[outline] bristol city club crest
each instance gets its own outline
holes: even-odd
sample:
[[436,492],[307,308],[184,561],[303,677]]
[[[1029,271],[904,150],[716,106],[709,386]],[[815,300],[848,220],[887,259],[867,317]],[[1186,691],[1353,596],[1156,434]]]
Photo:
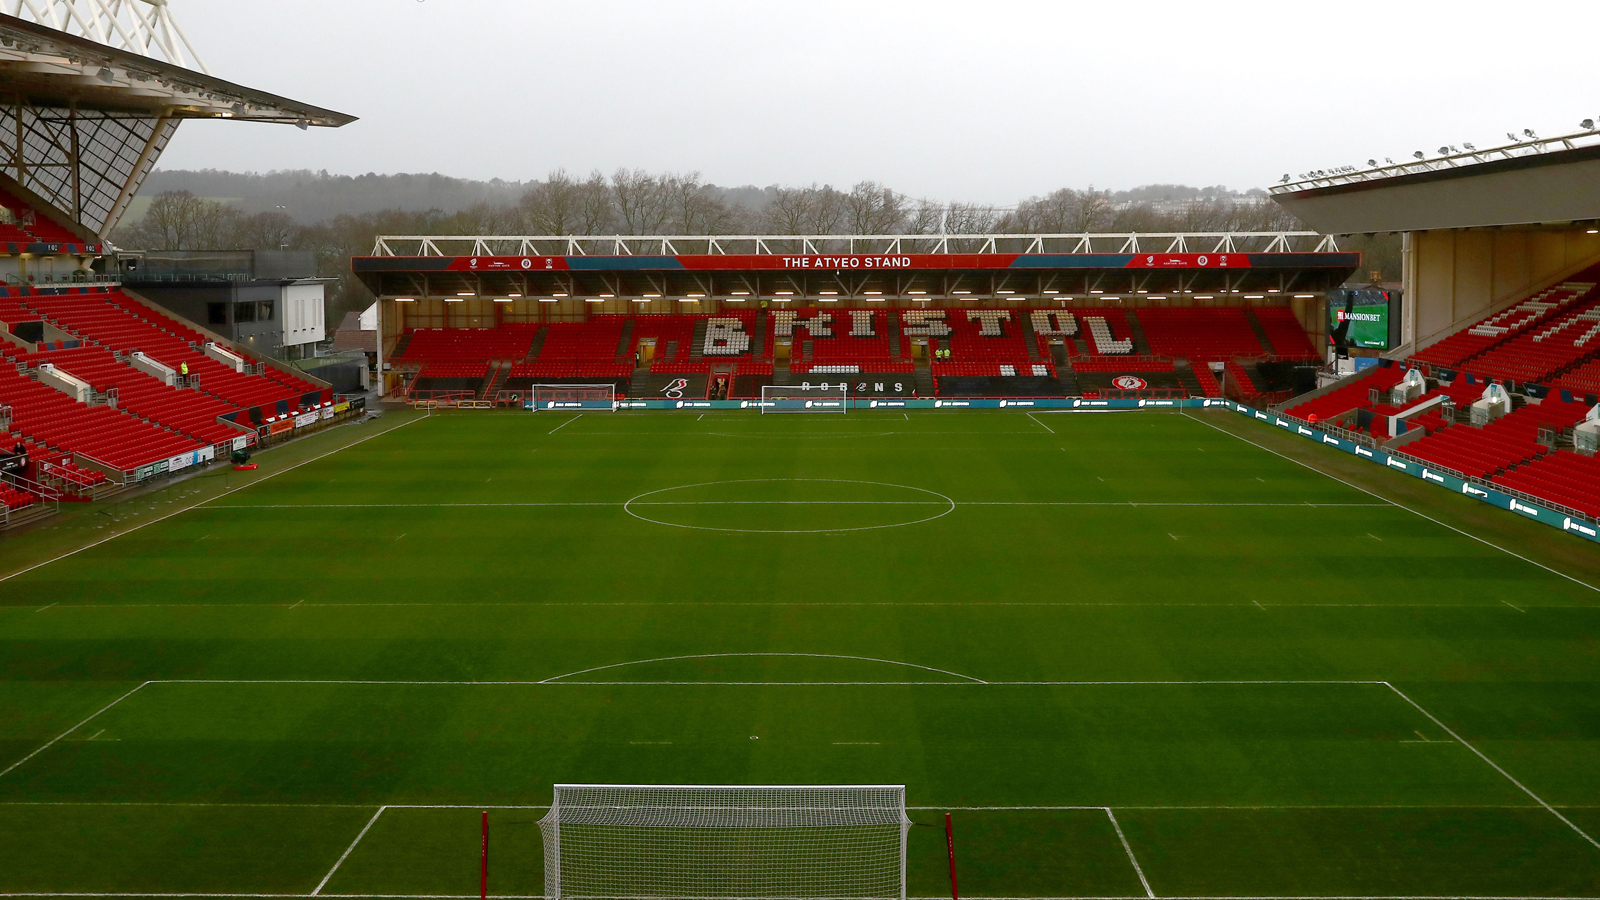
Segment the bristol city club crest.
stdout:
[[1148,387],[1147,382],[1143,379],[1136,376],[1125,375],[1116,377],[1113,381],[1113,384],[1116,388],[1126,390],[1142,390]]

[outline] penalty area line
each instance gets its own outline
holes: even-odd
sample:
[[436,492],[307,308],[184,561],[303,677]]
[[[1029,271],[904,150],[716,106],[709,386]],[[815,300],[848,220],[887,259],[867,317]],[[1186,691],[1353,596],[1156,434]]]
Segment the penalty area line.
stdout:
[[1600,843],[1538,795],[1422,706],[1388,681],[1383,681],[1383,685],[1443,730],[1459,743],[1481,759],[1533,800],[1593,846],[1600,850]]
[[381,806],[377,810],[319,883],[309,896],[318,896],[334,875],[389,806]]
[[1104,810],[1124,849],[1128,859],[1132,865],[1145,891],[1147,898],[1154,900],[1155,896],[1143,870],[1111,808],[1106,806]]

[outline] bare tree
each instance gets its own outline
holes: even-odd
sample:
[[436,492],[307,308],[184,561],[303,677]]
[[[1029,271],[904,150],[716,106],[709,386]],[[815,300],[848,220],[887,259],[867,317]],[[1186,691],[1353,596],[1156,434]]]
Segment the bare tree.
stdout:
[[659,178],[664,202],[668,209],[668,220],[673,231],[679,234],[710,234],[725,233],[735,218],[731,209],[714,193],[713,189],[701,182],[699,172],[683,174],[669,174]]
[[529,189],[518,201],[518,215],[524,228],[532,233],[546,235],[565,235],[573,233],[579,221],[580,187],[562,168],[550,173],[545,181]]
[[219,202],[198,197],[187,191],[170,191],[156,195],[138,224],[120,234],[118,242],[141,249],[162,250],[205,250],[230,248],[234,243],[239,218],[236,212]]
[[903,198],[895,192],[875,181],[863,181],[854,186],[851,191],[844,199],[846,223],[853,234],[887,234],[901,230],[908,215]]
[[576,185],[577,215],[577,234],[599,234],[612,231],[617,217],[613,195],[602,173],[595,169],[582,183]]
[[641,169],[618,169],[611,177],[611,188],[617,211],[625,232],[637,235],[658,234],[668,215],[667,193],[661,179]]

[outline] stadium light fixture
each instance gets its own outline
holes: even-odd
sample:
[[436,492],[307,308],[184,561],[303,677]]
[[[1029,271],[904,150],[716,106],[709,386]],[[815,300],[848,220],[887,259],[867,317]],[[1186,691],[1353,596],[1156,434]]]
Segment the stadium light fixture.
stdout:
[[1092,289],[1088,292],[1091,294],[1102,294],[1104,291],[1097,289]]
[[1295,294],[1293,298],[1300,299],[1312,299],[1316,296],[1313,294]]
[[509,303],[513,302],[513,298],[508,297],[502,298],[493,298],[493,302],[498,303]]
[[614,294],[608,293],[603,293],[598,296],[603,299],[610,299],[614,298]]
[[1120,295],[1111,295],[1107,296],[1104,296],[1100,299],[1109,300],[1116,300],[1120,301],[1122,299]]
[[662,296],[657,293],[648,293],[641,296],[645,299],[658,299]]
[[1214,299],[1213,295],[1195,295],[1194,299],[1201,300],[1207,300]]
[[1053,295],[1059,293],[1059,291],[1055,289],[1046,289],[1041,292],[1048,295]]
[[869,296],[865,298],[865,302],[886,302],[886,298],[879,296]]
[[794,291],[775,291],[776,296],[793,296]]
[[918,296],[925,295],[927,291],[919,290],[914,290],[906,292],[910,295],[914,296]]
[[446,303],[457,303],[464,302],[465,297],[461,297],[448,297],[444,298]]
[[586,302],[591,303],[604,303],[606,299],[602,297],[600,298],[586,298]]
[[691,298],[700,299],[706,296],[704,293],[698,293],[692,292],[685,295],[686,297]]
[[1268,289],[1267,293],[1278,293],[1281,291],[1278,289]]
[[699,303],[699,299],[694,297],[687,297],[679,298],[678,302],[683,303],[688,303],[695,304]]
[[1413,157],[1419,160],[1425,159],[1425,153],[1419,150],[1413,153]]
[[1014,293],[1014,291],[1009,289],[1000,289],[995,292],[1001,295],[1009,295]]
[[750,295],[748,291],[731,291],[732,296],[742,297]]
[[726,298],[726,302],[746,302],[746,298],[743,296],[731,296]]
[[1245,295],[1245,299],[1264,299],[1266,296],[1258,294],[1256,295]]
[[1137,289],[1135,292],[1139,294],[1144,294],[1148,293],[1148,291],[1144,289]]
[[830,296],[837,295],[838,291],[828,290],[818,292],[824,296]]
[[538,302],[545,303],[552,303],[559,302],[557,298],[553,297],[547,298],[540,297],[542,298],[538,298]]
[[102,66],[96,74],[97,79],[106,84],[115,84],[115,75],[109,67]]
[[394,298],[394,302],[407,302],[405,303],[415,302],[415,298],[396,297],[398,298]]
[[959,295],[968,295],[972,292],[969,290],[956,290],[951,292],[952,294]]
[[463,292],[458,292],[456,296],[464,298],[476,296],[474,292],[467,291]]
[[883,292],[881,291],[867,291],[863,293],[867,296],[882,296]]
[[1149,299],[1164,300],[1169,299],[1164,295],[1151,295],[1147,298]]
[[632,302],[637,303],[647,303],[652,302],[646,297],[640,297],[632,300]]
[[568,297],[568,293],[557,292],[550,295],[554,298],[564,298]]
[[510,299],[520,299],[524,296],[520,293],[514,292],[507,295]]

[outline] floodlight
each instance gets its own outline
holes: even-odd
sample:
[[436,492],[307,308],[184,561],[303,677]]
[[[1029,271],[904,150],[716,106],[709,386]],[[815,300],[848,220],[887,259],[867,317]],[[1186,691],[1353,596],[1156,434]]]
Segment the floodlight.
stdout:
[[1284,174],[1281,179],[1279,183],[1287,183],[1292,180],[1290,174]]
[[1528,139],[1533,140],[1537,140],[1537,135],[1530,129],[1524,129],[1523,133]]
[[1369,159],[1366,164],[1370,167],[1376,167],[1378,164],[1376,159]]
[[1464,143],[1462,146],[1469,152],[1476,152],[1476,149],[1474,145],[1470,143]]
[[1520,141],[1514,133],[1508,132],[1506,135],[1508,139],[1514,142]]
[[1425,153],[1419,150],[1413,153],[1414,158],[1421,160],[1425,158]]
[[1595,123],[1593,119],[1586,118],[1580,123],[1580,127],[1586,130],[1594,130],[1595,126]]
[[1394,165],[1392,158],[1385,157],[1385,163],[1389,165]]
[[112,84],[116,81],[114,74],[110,68],[104,66],[99,69],[95,76],[102,82],[108,84]]
[[1447,146],[1442,146],[1437,150],[1438,154],[1442,156],[1446,156],[1450,154],[1450,148]]

